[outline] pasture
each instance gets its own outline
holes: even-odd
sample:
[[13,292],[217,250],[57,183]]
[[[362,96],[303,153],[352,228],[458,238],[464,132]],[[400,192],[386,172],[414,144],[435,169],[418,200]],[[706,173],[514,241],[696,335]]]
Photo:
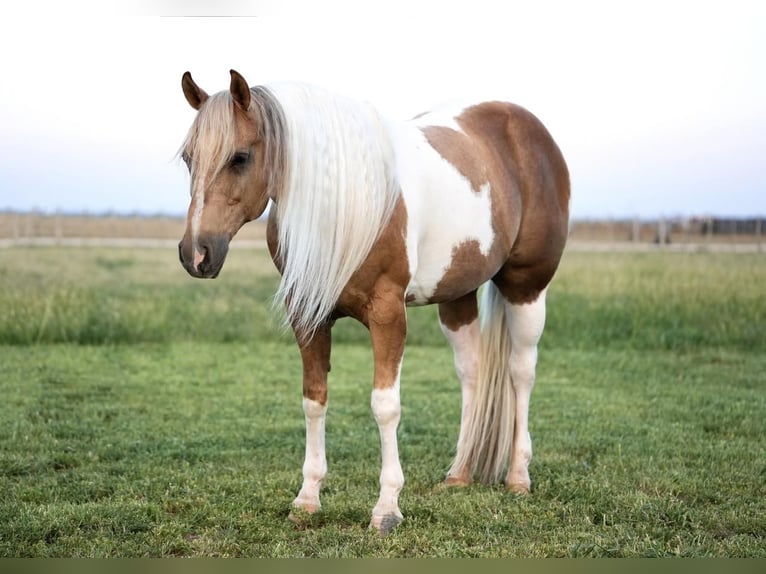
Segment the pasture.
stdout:
[[438,328],[435,308],[410,309],[408,342],[402,377],[402,420],[398,435],[406,483],[399,501],[406,520],[387,538],[368,531],[369,511],[377,496],[380,448],[377,427],[370,412],[371,354],[365,329],[349,320],[338,322],[334,334],[327,437],[329,470],[323,490],[322,511],[297,526],[285,519],[301,481],[304,441],[299,355],[290,335],[281,332],[270,301],[278,280],[264,250],[235,248],[215,281],[194,280],[180,267],[175,249],[11,247],[0,252],[0,557],[254,556],[259,557],[623,557],[631,556],[766,557],[766,261],[763,254],[567,252],[549,294],[547,327],[541,343],[537,382],[529,415],[534,448],[531,497],[518,498],[499,486],[446,490],[437,487],[451,462],[459,425],[459,389],[449,349]]

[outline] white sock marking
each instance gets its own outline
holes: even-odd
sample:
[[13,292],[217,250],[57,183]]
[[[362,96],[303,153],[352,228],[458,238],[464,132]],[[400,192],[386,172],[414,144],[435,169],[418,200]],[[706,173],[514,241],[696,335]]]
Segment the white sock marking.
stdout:
[[382,463],[380,477],[380,494],[379,499],[373,511],[373,517],[383,517],[392,514],[400,518],[402,516],[398,506],[398,496],[404,484],[404,477],[399,458],[397,439],[397,429],[401,412],[399,386],[399,375],[392,387],[385,389],[373,389],[371,399],[371,405],[372,411],[379,428],[381,443],[381,455]]
[[310,399],[304,397],[303,405],[306,427],[306,434],[305,457],[303,468],[303,483],[299,493],[292,504],[312,510],[317,510],[320,506],[319,495],[323,479],[327,471],[327,467],[325,447],[325,425],[327,406]]
[[457,446],[458,454],[464,449],[465,435],[465,430],[468,424],[478,372],[480,333],[480,326],[478,317],[468,325],[463,325],[456,331],[451,330],[439,321],[443,333],[453,349],[455,366],[456,371],[461,384],[462,407],[460,431]]

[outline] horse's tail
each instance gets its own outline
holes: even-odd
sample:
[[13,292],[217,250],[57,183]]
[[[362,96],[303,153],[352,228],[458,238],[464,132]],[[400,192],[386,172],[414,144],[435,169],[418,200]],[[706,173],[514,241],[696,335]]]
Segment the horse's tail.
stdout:
[[466,470],[480,482],[489,483],[502,481],[507,470],[513,444],[515,416],[515,394],[512,383],[510,366],[511,342],[505,300],[491,280],[482,289],[480,308],[481,337],[478,373],[469,415],[465,421],[454,467]]

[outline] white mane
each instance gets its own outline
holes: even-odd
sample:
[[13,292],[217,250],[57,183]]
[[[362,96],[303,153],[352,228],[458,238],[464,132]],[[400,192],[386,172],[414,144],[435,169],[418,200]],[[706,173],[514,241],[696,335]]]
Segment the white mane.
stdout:
[[332,312],[345,285],[365,260],[381,231],[389,220],[399,194],[393,173],[393,151],[388,135],[376,110],[370,105],[341,97],[319,88],[302,84],[285,83],[267,86],[283,110],[286,132],[287,180],[276,199],[279,254],[283,264],[281,283],[276,298],[286,303],[287,321],[304,337],[310,336]]

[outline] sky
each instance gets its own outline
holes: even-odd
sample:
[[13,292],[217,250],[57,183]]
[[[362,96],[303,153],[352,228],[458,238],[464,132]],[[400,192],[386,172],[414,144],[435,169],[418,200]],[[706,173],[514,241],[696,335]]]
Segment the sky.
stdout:
[[766,4],[757,0],[607,2],[603,1],[393,0],[376,1],[224,0],[170,0],[127,2],[71,0],[64,2],[28,2],[4,12],[0,27],[0,209],[68,213],[185,214],[189,202],[188,174],[175,155],[196,113],[185,102],[180,85],[182,73],[190,70],[198,84],[210,93],[228,88],[230,68],[238,70],[253,85],[283,80],[304,80],[374,104],[386,117],[406,119],[450,99],[505,99],[523,105],[543,121],[563,151],[572,175],[572,217],[766,216]]

